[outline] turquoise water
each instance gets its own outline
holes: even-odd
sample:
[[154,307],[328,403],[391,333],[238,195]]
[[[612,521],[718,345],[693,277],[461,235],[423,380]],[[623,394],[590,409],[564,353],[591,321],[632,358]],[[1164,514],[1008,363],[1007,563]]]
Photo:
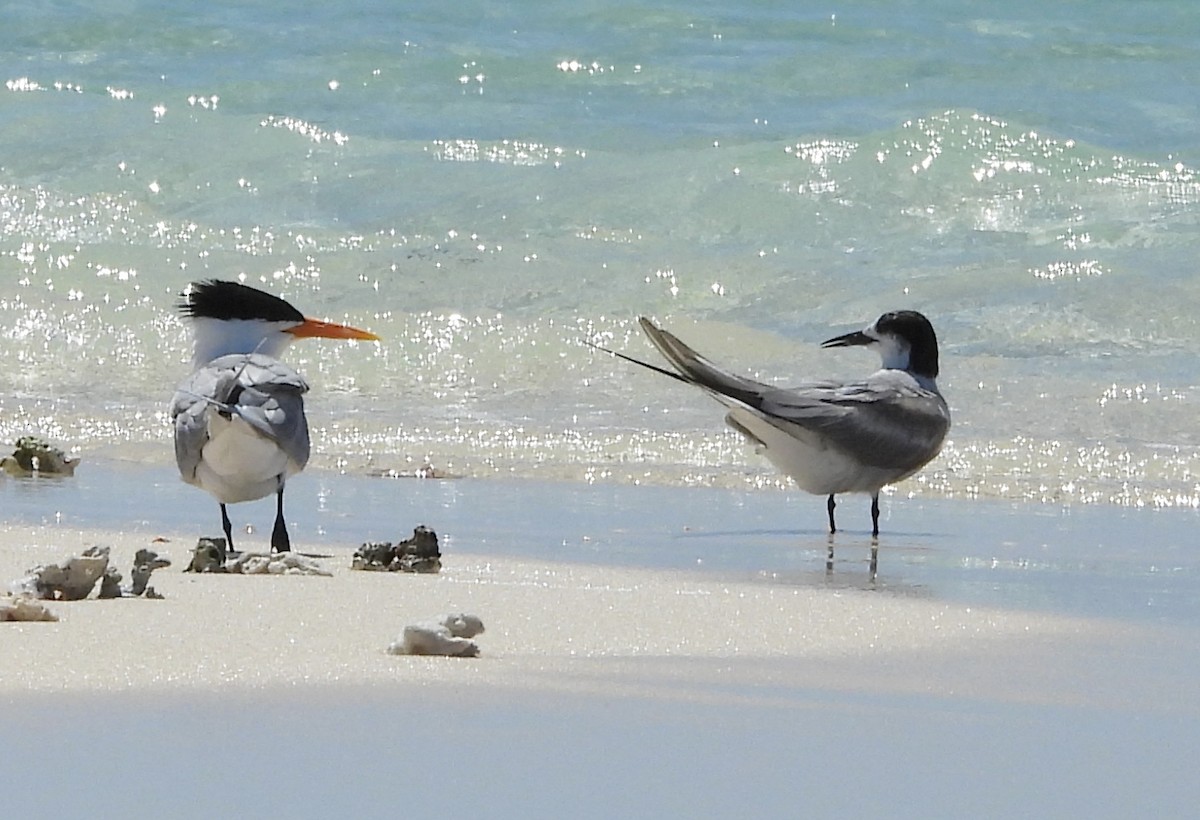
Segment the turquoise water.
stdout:
[[172,305],[190,279],[235,276],[280,293],[310,314],[352,321],[385,337],[381,346],[296,345],[289,356],[313,381],[314,466],[364,473],[436,468],[453,474],[748,488],[786,485],[721,425],[715,405],[582,347],[584,338],[652,357],[633,320],[652,313],[716,359],[778,382],[864,373],[876,364],[860,351],[822,352],[815,343],[900,306],[931,316],[943,342],[942,380],[956,423],[943,455],[898,494],[1163,507],[1200,505],[1194,359],[1200,291],[1193,264],[1200,225],[1200,113],[1192,99],[1200,72],[1200,20],[1187,3],[1015,3],[655,4],[232,4],[50,3],[0,9],[0,424],[0,441],[35,429],[90,457],[170,463],[166,400],[187,369],[190,340]]

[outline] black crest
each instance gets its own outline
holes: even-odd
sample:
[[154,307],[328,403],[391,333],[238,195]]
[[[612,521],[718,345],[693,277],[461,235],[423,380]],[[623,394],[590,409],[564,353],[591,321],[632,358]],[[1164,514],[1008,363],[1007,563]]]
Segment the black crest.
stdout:
[[240,283],[221,280],[207,280],[194,283],[178,304],[181,315],[190,318],[210,318],[224,320],[232,319],[301,322],[305,320],[303,314],[286,301],[274,295]]

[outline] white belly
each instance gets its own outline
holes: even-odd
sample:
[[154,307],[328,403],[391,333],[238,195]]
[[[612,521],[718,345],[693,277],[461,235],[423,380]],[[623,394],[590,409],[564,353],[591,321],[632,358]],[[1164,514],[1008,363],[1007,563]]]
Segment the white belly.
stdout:
[[258,499],[277,492],[283,481],[299,469],[272,440],[262,435],[239,418],[228,419],[210,410],[208,421],[209,440],[204,445],[201,459],[196,471],[196,483],[216,497],[222,503],[234,503]]
[[757,443],[757,451],[768,459],[775,467],[788,476],[802,489],[810,493],[824,495],[857,492],[875,493],[883,486],[904,477],[894,471],[863,465],[840,450],[829,446],[818,433],[792,425],[786,430],[777,427],[746,408],[733,407],[727,415],[727,421],[736,429],[740,427],[749,431]]

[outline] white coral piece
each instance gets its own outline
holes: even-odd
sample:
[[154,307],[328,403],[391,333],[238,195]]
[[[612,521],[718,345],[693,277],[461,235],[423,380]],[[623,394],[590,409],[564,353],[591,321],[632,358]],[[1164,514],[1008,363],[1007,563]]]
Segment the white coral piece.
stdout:
[[48,609],[46,605],[33,598],[24,596],[16,596],[0,599],[0,622],[54,622],[59,620],[57,616]]
[[228,572],[246,574],[301,575],[332,576],[332,573],[315,560],[293,552],[271,554],[255,553],[244,553],[226,563],[225,567]]
[[388,647],[389,654],[402,655],[434,655],[456,657],[478,657],[479,647],[469,639],[485,631],[480,617],[463,613],[453,613],[436,618],[427,619],[405,627],[401,636]]

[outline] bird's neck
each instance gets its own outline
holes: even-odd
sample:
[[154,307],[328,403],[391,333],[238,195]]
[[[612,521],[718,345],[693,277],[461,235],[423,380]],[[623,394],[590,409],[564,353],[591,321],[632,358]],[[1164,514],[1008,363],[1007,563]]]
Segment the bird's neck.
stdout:
[[881,365],[882,369],[908,371],[910,367],[911,349],[909,345],[899,342],[896,338],[886,337],[878,343],[878,352],[881,358]]
[[922,386],[927,381],[936,392],[935,380],[938,373],[937,354],[936,349],[931,350],[922,346],[916,348],[901,340],[888,337],[880,343],[878,350],[881,357],[881,367],[885,369],[906,371],[922,381]]
[[205,317],[196,317],[192,321],[195,344],[193,362],[197,368],[223,355],[256,353],[279,359],[293,337],[275,325],[265,325],[260,321],[238,320],[217,320]]
[[910,371],[910,374],[917,383],[923,390],[940,395],[940,393],[935,378],[930,376],[920,374]]

